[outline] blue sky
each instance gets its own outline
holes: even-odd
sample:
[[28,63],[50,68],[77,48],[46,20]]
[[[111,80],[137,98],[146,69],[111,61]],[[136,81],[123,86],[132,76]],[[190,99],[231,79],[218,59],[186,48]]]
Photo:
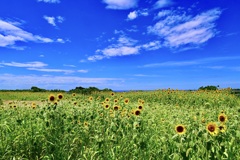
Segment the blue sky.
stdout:
[[0,89],[29,89],[33,86],[48,89],[61,89],[68,90],[80,86],[86,87],[93,86],[100,88],[110,88],[114,90],[134,90],[139,89],[146,90],[172,88],[177,89],[197,89],[202,86],[211,85],[218,85],[222,88],[230,87],[235,88],[240,88],[240,35],[240,13],[238,1],[218,0],[190,0],[186,1],[168,0],[89,0],[85,1],[65,0],[0,0]]

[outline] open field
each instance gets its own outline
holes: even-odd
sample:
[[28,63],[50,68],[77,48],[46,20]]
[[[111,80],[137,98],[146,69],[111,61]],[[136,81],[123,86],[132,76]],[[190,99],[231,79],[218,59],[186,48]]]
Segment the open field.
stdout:
[[167,89],[169,90],[163,90],[144,92],[126,92],[122,93],[104,92],[97,92],[90,95],[42,92],[0,92],[0,98],[3,102],[0,106],[0,159],[54,159],[59,160],[74,159],[101,159],[105,160],[112,159],[134,159],[138,160],[159,159],[194,159],[240,159],[240,123],[240,101],[239,97],[232,95],[228,89],[213,91],[182,91]]

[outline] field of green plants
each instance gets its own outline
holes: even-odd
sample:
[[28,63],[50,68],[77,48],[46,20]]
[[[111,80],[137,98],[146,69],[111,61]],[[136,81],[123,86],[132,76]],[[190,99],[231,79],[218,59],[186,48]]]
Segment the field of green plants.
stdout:
[[189,159],[196,160],[200,159],[205,160],[221,159],[236,160],[240,159],[240,99],[230,93],[229,89],[225,89],[214,91],[183,91],[169,89],[165,90],[113,93],[115,92],[96,92],[89,95],[62,93],[52,93],[44,92],[40,93],[32,92],[0,92],[0,160],[20,159],[22,160],[29,159],[34,160],[40,159],[45,160],[49,159],[54,160],[75,160],[79,159],[94,160],[163,160],[167,159],[174,160]]

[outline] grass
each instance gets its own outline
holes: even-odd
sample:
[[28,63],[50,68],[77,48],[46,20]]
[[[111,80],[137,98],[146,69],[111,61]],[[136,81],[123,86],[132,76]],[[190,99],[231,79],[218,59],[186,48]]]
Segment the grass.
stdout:
[[[238,98],[230,94],[228,90],[224,90],[208,92],[204,91],[196,91],[192,92],[173,90],[164,90],[145,92],[107,93],[94,93],[90,95],[72,94],[63,94],[62,100],[57,100],[58,93],[52,93],[55,99],[53,102],[48,100],[50,93],[18,93],[0,94],[3,103],[0,109],[0,159],[55,159],[59,160],[64,159],[104,159],[136,159],[140,160],[157,159],[239,159],[240,128],[239,123],[240,102]],[[221,114],[226,119],[219,121]],[[217,126],[209,127],[212,121]]]

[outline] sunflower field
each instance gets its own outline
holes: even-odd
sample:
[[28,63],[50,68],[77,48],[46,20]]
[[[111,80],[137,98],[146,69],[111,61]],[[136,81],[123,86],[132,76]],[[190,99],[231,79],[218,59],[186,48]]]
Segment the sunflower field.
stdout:
[[189,159],[194,160],[218,160],[222,159],[235,160],[240,159],[240,99],[230,93],[229,89],[225,89],[214,91],[185,91],[166,89],[167,90],[124,92],[96,92],[89,95],[64,93],[49,93],[45,92],[41,93],[24,92],[0,92],[0,98],[2,102],[0,105],[0,160],[6,160],[8,159],[21,160],[94,160],[181,160]]

